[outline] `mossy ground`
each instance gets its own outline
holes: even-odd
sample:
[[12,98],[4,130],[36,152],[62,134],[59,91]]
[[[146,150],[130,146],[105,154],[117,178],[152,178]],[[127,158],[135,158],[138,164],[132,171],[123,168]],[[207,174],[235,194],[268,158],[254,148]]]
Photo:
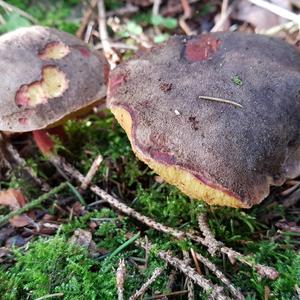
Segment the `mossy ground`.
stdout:
[[[168,184],[160,183],[153,172],[135,158],[132,152],[126,135],[109,112],[104,111],[97,115],[93,114],[84,119],[67,121],[65,128],[69,139],[63,144],[59,141],[56,150],[85,175],[97,155],[101,154],[104,160],[93,182],[125,202],[140,212],[166,225],[186,230],[198,230],[197,217],[199,213],[207,213],[210,226],[218,239],[234,249],[246,254],[251,254],[256,262],[273,266],[280,272],[280,278],[274,281],[260,278],[256,271],[239,263],[232,265],[227,259],[220,257],[210,258],[249,299],[265,299],[270,289],[270,299],[297,299],[296,287],[300,280],[299,234],[281,231],[275,227],[275,221],[283,219],[299,223],[299,215],[295,214],[296,210],[284,208],[278,198],[272,197],[251,210],[241,210],[228,208],[210,207],[201,201],[193,201]],[[9,261],[4,261],[0,267],[0,289],[1,299],[36,299],[43,296],[59,293],[65,299],[116,299],[116,272],[120,258],[125,258],[127,269],[125,292],[126,299],[150,277],[154,269],[159,266],[165,267],[165,271],[146,293],[143,299],[148,299],[157,293],[167,294],[171,291],[168,286],[171,269],[155,256],[158,250],[172,250],[175,255],[182,256],[182,250],[193,248],[208,258],[207,248],[194,244],[189,241],[179,241],[170,236],[160,233],[114,211],[104,204],[88,206],[99,199],[87,191],[82,195],[86,204],[83,215],[74,215],[71,219],[68,210],[61,211],[59,207],[64,199],[77,200],[71,192],[65,191],[50,200],[38,210],[40,214],[59,215],[59,230],[53,235],[43,236],[35,235],[26,246],[14,249]],[[31,1],[10,0],[9,2],[29,12],[44,25],[53,26],[73,33],[80,24],[70,15],[77,13],[72,10],[80,1],[54,1],[50,4],[46,1],[38,1],[30,6]],[[27,158],[28,163],[38,175],[54,187],[65,179],[57,175],[45,158],[31,145],[33,155]],[[94,242],[101,253],[94,258],[86,248],[67,242],[78,227],[92,232]],[[133,243],[110,259],[110,254],[137,232],[147,235],[153,246],[145,268],[145,251]],[[29,182],[20,178],[18,170],[14,171],[9,180],[0,183],[1,188],[13,187],[21,189],[29,199],[33,199],[42,193]],[[184,277],[177,272],[174,290],[182,290],[184,283]],[[196,288],[195,299],[207,298],[200,289]],[[204,273],[214,282],[218,282],[213,275],[202,266]],[[143,23],[147,17],[142,15],[135,17],[138,24],[140,16]],[[97,223],[97,227],[90,229],[93,221]],[[120,5],[119,1],[113,1],[112,6]],[[185,293],[176,299],[186,299]]]

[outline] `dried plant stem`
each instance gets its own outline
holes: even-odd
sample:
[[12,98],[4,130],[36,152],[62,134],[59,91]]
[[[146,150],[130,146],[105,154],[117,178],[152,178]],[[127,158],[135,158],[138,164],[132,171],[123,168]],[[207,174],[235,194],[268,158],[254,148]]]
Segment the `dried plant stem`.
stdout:
[[18,8],[17,7],[7,3],[7,2],[0,0],[0,6],[9,11],[14,11],[25,18],[31,21],[32,23],[36,24],[39,22],[36,19],[29,14]]
[[214,235],[210,229],[207,223],[207,219],[205,214],[200,214],[198,217],[198,223],[200,230],[204,236],[205,238],[204,240],[207,245],[208,245],[208,249],[209,253],[213,256],[218,252],[223,244],[220,242],[216,240]]
[[116,52],[112,49],[107,31],[106,22],[106,14],[105,9],[104,0],[98,0],[98,19],[99,33],[103,48],[104,53],[112,69],[116,66],[116,63],[120,60]]
[[58,186],[54,188],[50,191],[49,192],[42,195],[38,198],[28,203],[22,207],[17,210],[11,212],[0,219],[0,226],[2,226],[9,222],[10,219],[16,216],[18,216],[32,209],[37,207],[47,200],[52,196],[58,193],[64,189],[68,186],[66,182],[65,182],[63,183],[62,183]]
[[223,0],[222,6],[221,15],[219,19],[216,23],[211,30],[211,32],[215,32],[220,31],[223,29],[224,22],[225,23],[233,11],[237,2],[238,1],[233,1],[231,5],[228,8],[228,4],[227,0]]
[[205,278],[201,275],[199,274],[192,268],[186,264],[181,260],[175,257],[164,251],[159,251],[158,256],[169,264],[178,269],[182,272],[190,279],[195,283],[201,287],[207,292],[211,292],[210,296],[214,299],[224,300],[229,298],[224,295],[222,286],[215,285],[209,280]]
[[[210,247],[209,241],[201,237],[191,233],[182,231],[169,227],[157,222],[150,218],[141,214],[118,200],[110,195],[106,192],[95,185],[91,185],[89,189],[101,198],[106,201],[109,205],[127,215],[134,218],[144,224],[156,230],[173,236],[178,239],[182,239],[186,238],[190,239],[195,242],[203,245],[207,247]],[[278,276],[278,272],[273,268],[267,266],[256,264],[251,261],[241,254],[225,246],[221,246],[219,250],[222,253],[226,254],[229,258],[238,260],[256,269],[262,276],[267,277],[271,279],[276,279]],[[64,161],[65,160],[58,156],[54,156],[48,159],[59,169],[61,173],[66,172],[70,177],[75,179],[81,183],[84,179],[84,176],[77,170],[72,166]]]
[[296,14],[286,9],[272,3],[268,2],[264,0],[248,0],[248,1],[273,13],[281,17],[289,20],[294,22],[298,24],[300,24],[300,17]]
[[24,173],[26,172],[27,174],[35,183],[37,185],[44,191],[46,192],[50,190],[50,186],[45,182],[44,182],[39,178],[36,175],[32,169],[32,168],[27,165],[26,161],[22,158],[17,150],[11,143],[7,142],[6,144],[5,142],[5,149],[8,155],[9,155],[16,165],[18,165]]
[[93,10],[96,8],[97,4],[97,0],[91,0],[88,8],[85,12],[82,18],[80,26],[76,33],[76,35],[78,38],[82,38],[84,34],[84,32],[92,16]]
[[95,160],[94,160],[90,169],[84,179],[82,183],[81,184],[80,188],[84,190],[90,185],[92,180],[99,168],[99,167],[103,160],[103,157],[100,155],[98,155]]
[[134,293],[129,299],[130,300],[136,300],[144,294],[149,287],[149,286],[153,284],[156,279],[160,276],[163,271],[163,269],[161,268],[156,268],[149,279],[143,284],[141,288]]
[[197,259],[201,262],[217,276],[228,288],[231,292],[234,297],[239,300],[243,300],[245,299],[244,297],[238,289],[234,287],[227,277],[219,270],[215,264],[214,264],[209,260],[200,254],[196,252],[194,252]]
[[124,285],[126,273],[126,268],[124,259],[122,259],[119,261],[119,265],[116,274],[117,291],[118,293],[118,300],[124,300]]
[[[238,252],[228,247],[224,246],[224,244],[216,240],[207,223],[206,215],[201,214],[198,218],[198,222],[200,229],[205,237],[201,242],[202,244],[208,247],[209,251],[213,251],[214,254],[215,249],[219,251],[224,254],[226,254],[230,261],[233,263],[237,260],[255,269],[262,277],[266,277],[272,280],[278,279],[279,274],[274,268],[259,264],[253,263],[249,258],[244,256]],[[217,246],[220,249],[216,249]]]
[[241,108],[243,108],[243,106],[242,105],[231,100],[228,100],[220,98],[213,97],[207,96],[201,96],[203,95],[199,96],[199,99],[209,100],[212,101],[228,104]]

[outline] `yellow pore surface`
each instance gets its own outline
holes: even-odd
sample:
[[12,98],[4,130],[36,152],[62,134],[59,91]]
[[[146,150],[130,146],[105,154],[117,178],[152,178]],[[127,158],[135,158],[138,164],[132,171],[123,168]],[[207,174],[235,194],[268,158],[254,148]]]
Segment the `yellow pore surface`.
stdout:
[[132,142],[132,119],[130,113],[125,109],[121,107],[113,107],[111,110],[120,124],[128,135],[133,150],[138,158],[143,161],[148,165],[167,182],[176,186],[184,193],[189,196],[196,199],[201,199],[207,202],[208,204],[213,205],[229,206],[239,208],[247,208],[248,206],[232,196],[220,190],[217,190],[203,183],[193,175],[187,171],[175,165],[168,165],[160,163],[144,155]]

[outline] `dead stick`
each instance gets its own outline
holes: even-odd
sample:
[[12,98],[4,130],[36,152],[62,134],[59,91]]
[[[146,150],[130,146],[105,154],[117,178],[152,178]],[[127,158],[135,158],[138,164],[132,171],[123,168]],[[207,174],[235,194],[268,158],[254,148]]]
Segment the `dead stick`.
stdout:
[[[208,241],[201,237],[190,233],[189,232],[185,232],[169,227],[157,222],[150,218],[141,214],[118,200],[110,195],[106,192],[95,185],[90,186],[90,190],[100,197],[108,203],[114,208],[129,216],[134,218],[144,224],[159,231],[173,236],[178,239],[182,239],[186,238],[190,239],[207,247],[209,247]],[[221,246],[220,252],[226,254],[230,258],[234,258],[256,269],[261,276],[266,277],[270,279],[276,279],[279,275],[277,271],[274,268],[254,263],[241,254],[225,246]],[[52,163],[61,171],[65,171],[70,177],[76,179],[80,184],[84,180],[84,176],[77,170],[72,166],[64,161],[61,157],[57,156],[53,156],[49,158]]]
[[156,268],[150,278],[143,284],[141,288],[134,293],[129,299],[130,300],[136,300],[143,295],[150,286],[151,285],[153,284],[156,279],[160,276],[163,271],[163,269],[161,268]]
[[195,283],[201,287],[207,292],[211,292],[211,297],[213,297],[213,299],[217,299],[222,300],[228,299],[223,293],[223,288],[217,285],[215,285],[209,280],[205,278],[201,275],[199,274],[192,268],[186,264],[181,260],[171,255],[164,251],[160,251],[158,254],[159,257],[174,267],[178,269],[182,272]]
[[124,259],[121,259],[119,262],[119,264],[116,275],[116,279],[118,294],[118,300],[124,300],[124,285],[126,272],[126,268]]
[[245,299],[241,292],[236,288],[235,288],[227,277],[218,269],[216,265],[212,263],[212,262],[200,254],[196,252],[194,252],[195,255],[197,259],[201,262],[217,276],[228,288],[231,292],[234,297],[239,300],[243,300]]
[[80,187],[80,188],[84,190],[90,185],[93,178],[98,170],[100,165],[103,160],[103,157],[100,155],[98,155],[95,160],[94,160],[90,169],[84,179]]

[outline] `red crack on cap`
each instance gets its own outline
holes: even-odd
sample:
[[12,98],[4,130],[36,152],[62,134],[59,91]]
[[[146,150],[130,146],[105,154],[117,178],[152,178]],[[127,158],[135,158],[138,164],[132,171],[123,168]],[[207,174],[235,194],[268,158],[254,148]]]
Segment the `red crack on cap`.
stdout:
[[187,42],[186,48],[185,51],[185,56],[187,60],[192,61],[202,61],[206,60],[212,56],[219,48],[221,44],[221,41],[217,39],[213,36],[207,34],[203,36],[202,36],[198,39],[193,39]]

